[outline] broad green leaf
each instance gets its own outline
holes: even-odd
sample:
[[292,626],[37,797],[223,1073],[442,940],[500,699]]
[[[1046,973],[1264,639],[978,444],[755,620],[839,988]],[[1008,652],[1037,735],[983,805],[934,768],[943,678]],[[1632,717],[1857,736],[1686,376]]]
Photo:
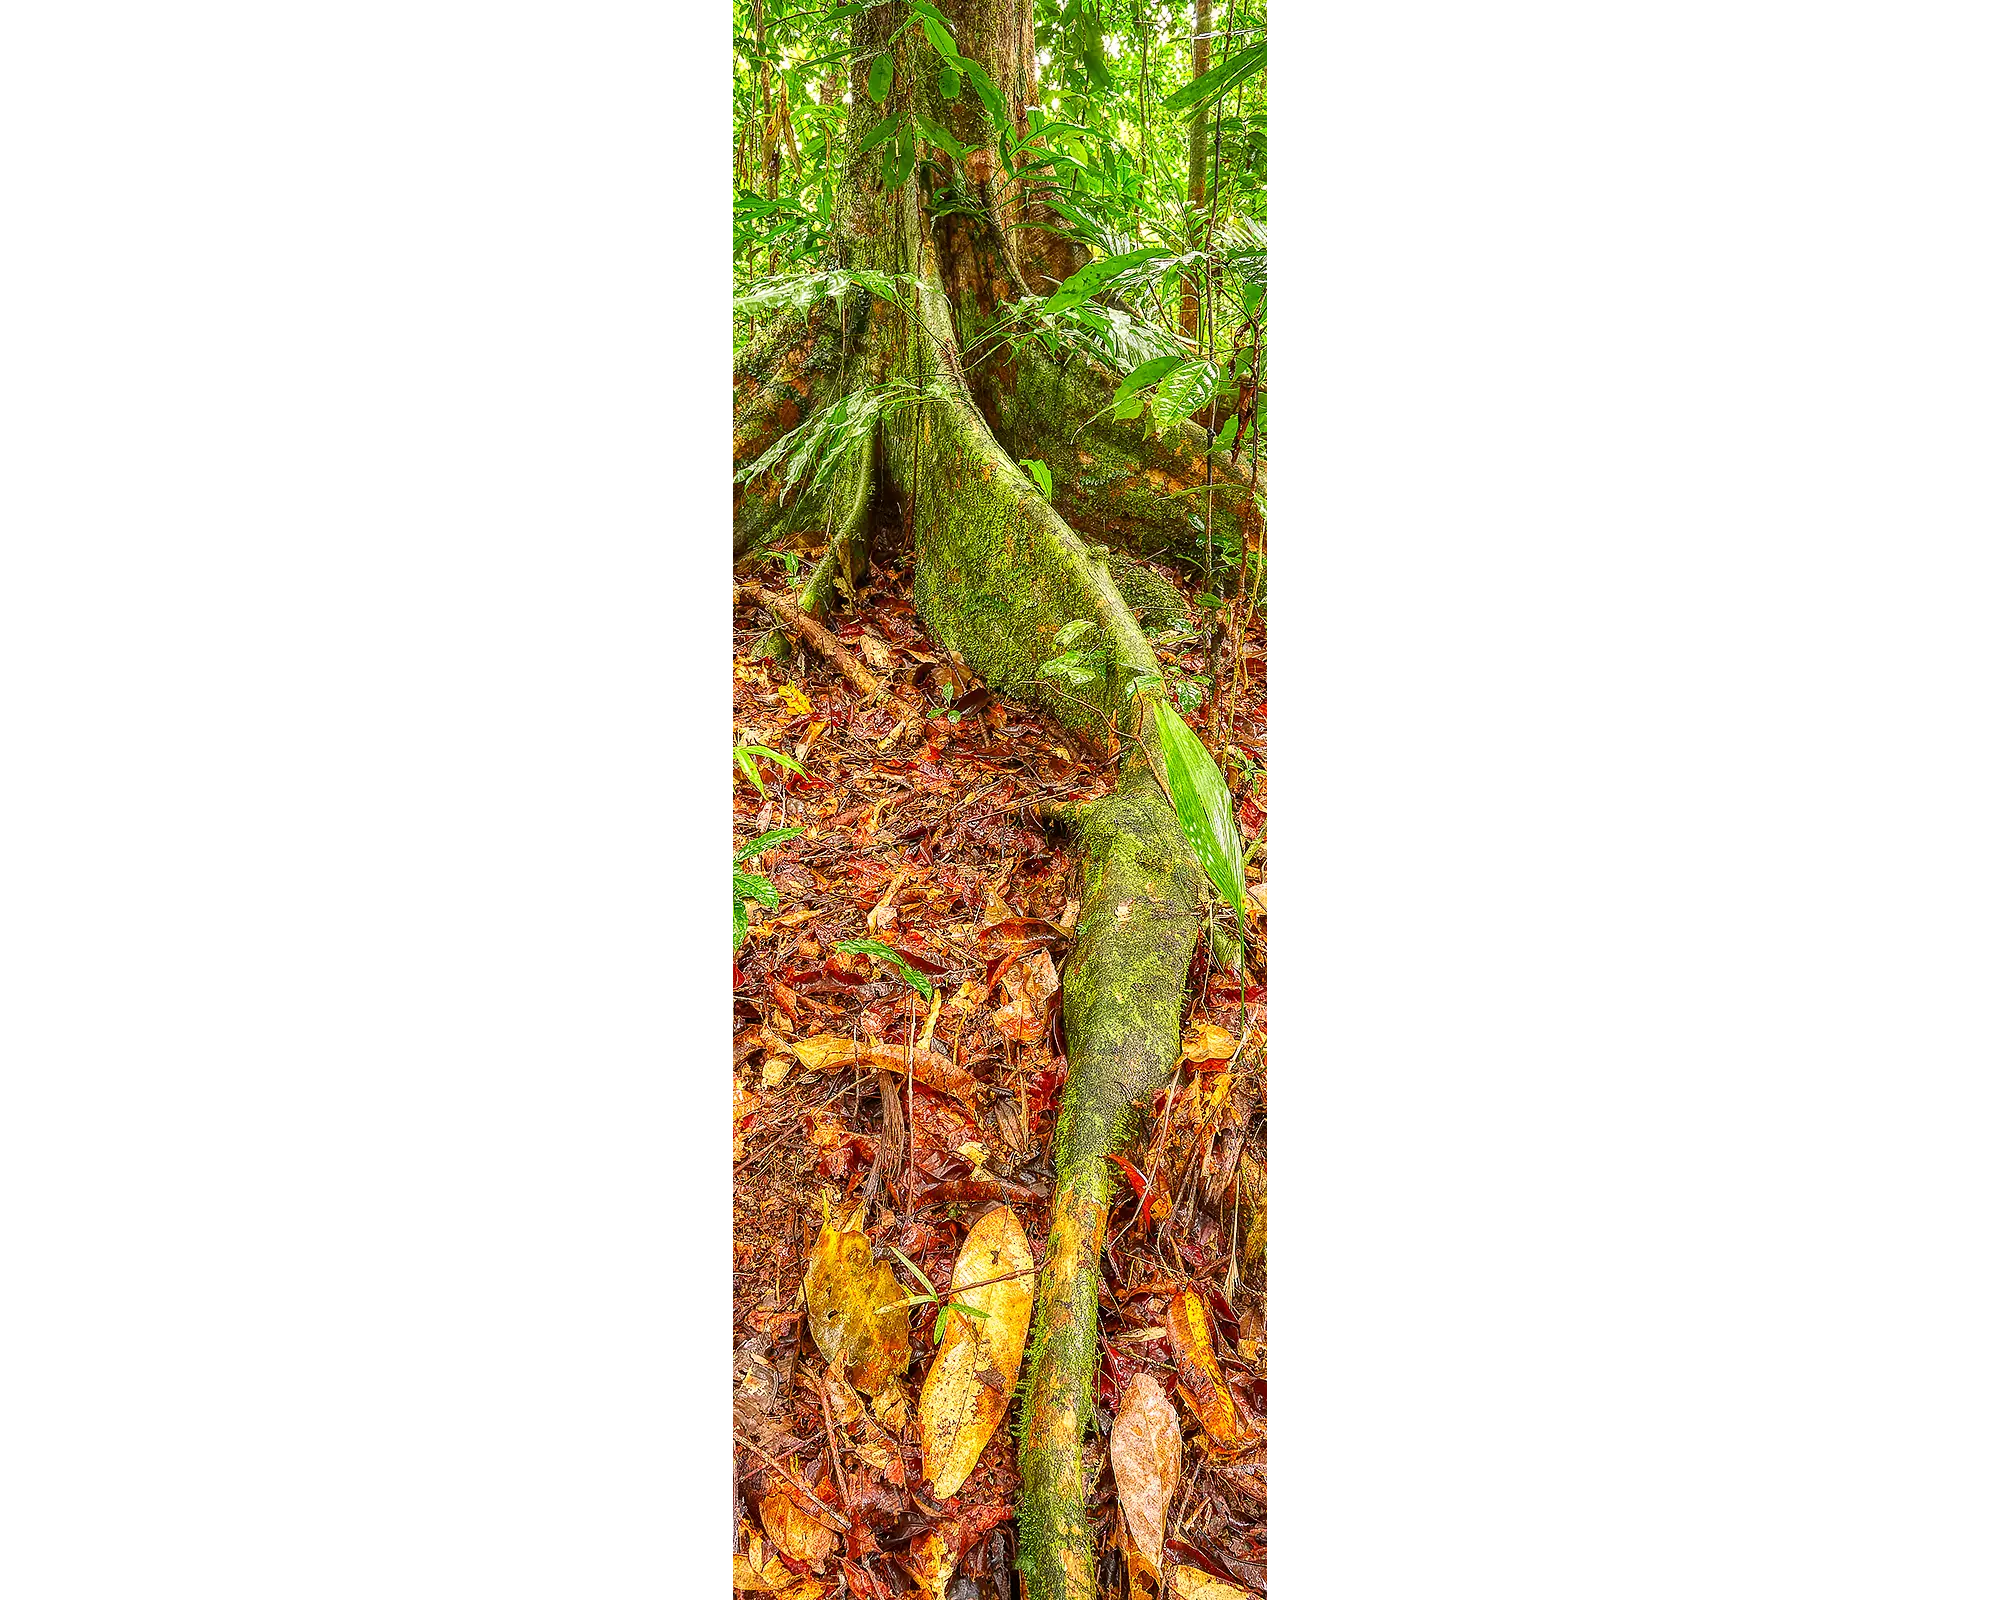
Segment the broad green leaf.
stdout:
[[940,17],[919,11],[918,15],[922,28],[934,50],[948,63],[959,60],[959,53],[949,30]]
[[1227,93],[1243,80],[1264,69],[1266,63],[1267,43],[1259,42],[1230,57],[1162,102],[1163,109],[1174,111],[1191,109],[1208,103]]
[[[963,58],[957,63],[994,122],[1004,141],[1007,129],[1006,102],[1000,91],[983,67],[968,58]],[[1003,141],[1002,148],[1003,160],[1007,154],[1007,147]]]
[[867,91],[878,104],[884,104],[892,86],[894,65],[891,55],[885,52],[877,57],[870,67],[867,79]]
[[766,879],[757,875],[736,871],[733,875],[734,894],[738,900],[755,900],[769,909],[776,910],[780,902],[777,889]]
[[740,863],[778,844],[802,835],[805,830],[801,827],[793,826],[770,830],[753,838],[734,855],[734,862]]
[[896,969],[919,995],[927,1001],[933,998],[935,991],[928,979],[914,969],[903,956],[891,947],[877,940],[858,939],[838,942],[834,948],[843,953],[868,955]]
[[1133,268],[1172,254],[1162,247],[1148,247],[1140,250],[1092,262],[1070,276],[1042,307],[1045,312],[1053,315],[1080,305],[1104,288],[1112,279]]
[[748,932],[748,918],[743,900],[739,897],[732,897],[732,949],[740,949]]
[[1052,475],[1046,463],[1038,459],[1023,459],[1019,463],[1032,477],[1045,498],[1052,498]]
[[856,157],[866,154],[897,134],[901,118],[884,117],[878,124],[856,147],[854,153]]
[[1163,434],[1186,420],[1210,401],[1216,391],[1218,376],[1216,366],[1205,360],[1190,360],[1162,380],[1154,394],[1151,407],[1154,431]]
[[1233,806],[1227,786],[1209,753],[1178,712],[1162,700],[1153,701],[1168,792],[1183,831],[1223,899],[1235,910],[1240,921],[1247,916],[1247,890]]
[[1177,356],[1162,356],[1145,361],[1122,381],[1114,397],[1114,404],[1122,404],[1135,396],[1137,391],[1159,381],[1185,364],[1185,358]]
[[938,124],[922,113],[912,113],[924,133],[933,143],[949,152],[954,158],[963,159],[966,149]]
[[916,131],[913,123],[905,122],[899,131],[895,146],[894,163],[888,179],[888,187],[893,190],[898,189],[909,179],[917,158]]
[[961,91],[963,75],[955,66],[947,65],[940,70],[938,81],[940,94],[947,101],[956,101]]

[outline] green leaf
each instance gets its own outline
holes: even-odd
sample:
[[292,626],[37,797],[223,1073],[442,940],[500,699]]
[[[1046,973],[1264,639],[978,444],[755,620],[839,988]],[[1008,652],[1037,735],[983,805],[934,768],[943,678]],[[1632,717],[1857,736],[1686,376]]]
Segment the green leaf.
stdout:
[[761,797],[767,792],[760,772],[754,760],[746,749],[739,747],[735,752],[735,758],[739,767],[756,789]]
[[[971,84],[975,93],[1004,137],[1007,123],[1005,99],[991,78],[977,62],[963,57],[957,64]],[[1003,156],[1006,147],[1003,143]]]
[[1185,358],[1174,356],[1161,356],[1143,362],[1121,382],[1114,397],[1114,404],[1122,404],[1133,398],[1139,390],[1157,382],[1185,364]]
[[764,746],[747,744],[737,747],[740,761],[745,755],[767,759],[802,776],[810,776],[799,762],[790,756]]
[[919,995],[928,1001],[936,993],[928,979],[914,969],[900,953],[880,941],[864,939],[837,942],[835,949],[843,953],[868,955],[896,969]]
[[768,880],[760,876],[737,871],[732,873],[734,894],[738,901],[754,900],[772,910],[776,910],[780,903],[778,891]]
[[940,94],[946,101],[956,101],[961,91],[964,76],[955,66],[947,65],[940,70],[938,81]]
[[937,1294],[935,1287],[925,1273],[899,1249],[893,1245],[888,1245],[891,1252],[922,1285],[931,1298],[936,1298]]
[[1172,95],[1162,103],[1163,109],[1173,111],[1193,109],[1219,98],[1245,79],[1266,67],[1267,43],[1259,42],[1230,57]]
[[894,136],[897,132],[901,122],[900,118],[884,117],[872,131],[855,148],[854,155],[858,157],[866,154]]
[[1072,649],[1084,638],[1097,629],[1097,624],[1089,619],[1076,619],[1064,625],[1056,634],[1056,643],[1063,649]]
[[936,52],[948,63],[959,60],[959,53],[949,30],[940,16],[934,13],[927,14],[919,9],[918,17],[927,38]]
[[742,898],[732,898],[732,950],[739,949],[747,936],[748,926],[748,917]]
[[1043,305],[1044,313],[1054,315],[1082,304],[1105,287],[1112,279],[1133,268],[1173,253],[1161,247],[1148,247],[1140,250],[1095,261],[1071,275]]
[[941,1308],[933,1328],[933,1345],[940,1345],[947,1321],[951,1312],[958,1311],[983,1321],[988,1318],[989,1313],[962,1301],[953,1300],[945,1303]]
[[966,149],[938,124],[922,113],[912,113],[925,134],[936,145],[946,150],[956,159],[963,159]]
[[867,91],[878,104],[884,104],[892,86],[894,65],[891,54],[886,52],[876,58],[869,70],[867,81]]
[[1219,375],[1214,363],[1204,360],[1189,360],[1160,382],[1152,399],[1152,425],[1155,432],[1163,434],[1186,420],[1209,401],[1216,392]]
[[1038,459],[1023,459],[1019,463],[1033,478],[1045,498],[1052,498],[1052,475],[1046,463]]
[[779,843],[802,835],[805,831],[802,827],[792,826],[767,831],[753,838],[736,853],[733,859],[735,863],[740,863]]
[[905,122],[899,131],[896,142],[892,166],[887,177],[887,186],[892,190],[899,189],[908,179],[914,168],[917,157],[916,130],[913,123]]
[[1240,840],[1235,823],[1233,805],[1227,786],[1209,753],[1176,710],[1161,700],[1155,700],[1156,721],[1167,788],[1182,829],[1221,896],[1236,911],[1239,922],[1247,918],[1247,893]]

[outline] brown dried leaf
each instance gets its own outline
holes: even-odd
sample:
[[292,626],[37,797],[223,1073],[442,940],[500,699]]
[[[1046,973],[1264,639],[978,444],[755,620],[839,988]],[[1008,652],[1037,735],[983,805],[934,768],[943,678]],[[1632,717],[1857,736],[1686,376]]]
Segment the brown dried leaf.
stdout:
[[1003,1035],[1022,1043],[1034,1043],[1043,1038],[1048,1029],[1050,1002],[1059,984],[1054,962],[1046,950],[1038,949],[1014,963],[1001,974],[1000,982],[1009,1002],[993,1013],[993,1023]]
[[1172,1404],[1156,1380],[1143,1372],[1129,1384],[1110,1434],[1109,1453],[1121,1505],[1142,1569],[1158,1580],[1161,1574],[1168,1512],[1180,1482],[1182,1447],[1179,1423]]
[[873,1260],[872,1246],[864,1233],[841,1228],[831,1219],[822,1229],[812,1251],[805,1277],[805,1291],[812,1338],[831,1369],[859,1390],[872,1395],[910,1363],[908,1308],[895,1303],[904,1298],[890,1264]]
[[983,1087],[967,1070],[933,1051],[864,1039],[857,1041],[841,1035],[823,1034],[800,1040],[787,1047],[808,1072],[857,1063],[874,1069],[901,1072],[914,1071],[917,1083],[950,1095],[976,1111]]
[[759,1509],[760,1519],[770,1540],[782,1555],[804,1562],[816,1572],[823,1571],[826,1559],[836,1546],[836,1533],[810,1515],[793,1495],[784,1488],[774,1488],[765,1497]]
[[1033,1258],[1020,1222],[1011,1209],[1000,1205],[981,1218],[969,1232],[954,1267],[952,1300],[971,1306],[978,1315],[942,1311],[946,1331],[919,1398],[918,1419],[925,1473],[940,1501],[955,1495],[975,1466],[1010,1403],[1025,1347],[1033,1302]]
[[1229,1450],[1246,1442],[1247,1431],[1238,1415],[1212,1347],[1206,1308],[1197,1292],[1183,1289],[1170,1298],[1166,1319],[1169,1342],[1180,1379],[1179,1392],[1200,1421],[1211,1442],[1220,1449]]

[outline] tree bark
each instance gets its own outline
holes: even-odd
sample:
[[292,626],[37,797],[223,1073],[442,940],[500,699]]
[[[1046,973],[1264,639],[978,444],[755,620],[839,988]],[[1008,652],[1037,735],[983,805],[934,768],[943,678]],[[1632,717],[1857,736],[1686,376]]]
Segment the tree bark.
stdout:
[[[1191,119],[1188,146],[1188,205],[1197,212],[1207,203],[1208,119],[1206,108],[1198,108]],[[1212,17],[1211,0],[1195,0],[1195,15],[1192,42],[1192,79],[1199,79],[1209,68]],[[1182,275],[1181,332],[1190,339],[1199,337],[1200,281],[1192,272]],[[1202,231],[1198,218],[1191,227],[1190,248],[1200,244]]]

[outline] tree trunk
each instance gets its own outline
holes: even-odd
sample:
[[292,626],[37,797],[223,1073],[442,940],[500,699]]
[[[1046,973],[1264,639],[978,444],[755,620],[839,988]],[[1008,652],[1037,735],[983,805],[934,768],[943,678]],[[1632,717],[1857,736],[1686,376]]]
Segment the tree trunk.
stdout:
[[[1188,147],[1188,203],[1191,210],[1197,212],[1207,203],[1208,112],[1200,107],[1191,118]],[[1211,0],[1196,0],[1192,43],[1192,79],[1198,79],[1209,69],[1212,17]],[[1181,332],[1191,340],[1199,336],[1199,282],[1192,272],[1182,275]],[[1201,243],[1201,228],[1198,219],[1191,225],[1190,249]]]
[[[1108,405],[1112,375],[1028,356],[985,362],[976,394],[961,364],[960,330],[984,326],[1001,303],[1073,273],[1088,252],[1037,228],[1039,197],[999,174],[986,112],[969,87],[951,102],[941,96],[936,57],[899,2],[856,15],[846,148],[852,153],[882,120],[922,112],[968,149],[963,165],[930,148],[905,183],[885,185],[879,147],[848,162],[835,209],[833,267],[900,275],[897,303],[851,295],[775,321],[736,361],[734,453],[739,469],[816,411],[863,386],[899,382],[917,397],[884,415],[875,434],[819,496],[790,501],[769,482],[738,486],[735,544],[738,556],[775,532],[816,524],[830,547],[799,608],[812,614],[829,604],[835,546],[851,552],[879,483],[896,497],[914,542],[916,606],[931,632],[998,693],[1038,708],[1122,762],[1115,789],[1080,818],[1081,912],[1062,987],[1069,1072],[1058,1128],[1048,1256],[1040,1278],[1021,1450],[1020,1548],[1026,1600],[1089,1600],[1098,1565],[1085,1518],[1081,1436],[1096,1368],[1097,1274],[1108,1197],[1106,1153],[1128,1133],[1135,1103],[1149,1103],[1178,1058],[1183,991],[1206,883],[1155,775],[1158,733],[1141,683],[1161,670],[1111,564],[1085,544],[1065,509],[1100,537],[1140,530],[1171,546],[1152,481],[1199,482],[1200,430],[1150,442],[1130,423],[1085,431],[1065,453],[1056,442],[1084,412]],[[1035,92],[1031,0],[942,0],[960,52],[986,68],[1019,131]],[[1038,675],[1066,624],[1090,622],[1108,665],[1093,686],[1059,688]],[[1246,484],[1216,498],[1247,540],[1263,534]],[[1016,461],[1030,442],[1063,480],[1052,505]],[[886,50],[896,66],[885,107],[865,90],[870,64]],[[1115,483],[1090,470],[1101,464],[1123,474]]]

